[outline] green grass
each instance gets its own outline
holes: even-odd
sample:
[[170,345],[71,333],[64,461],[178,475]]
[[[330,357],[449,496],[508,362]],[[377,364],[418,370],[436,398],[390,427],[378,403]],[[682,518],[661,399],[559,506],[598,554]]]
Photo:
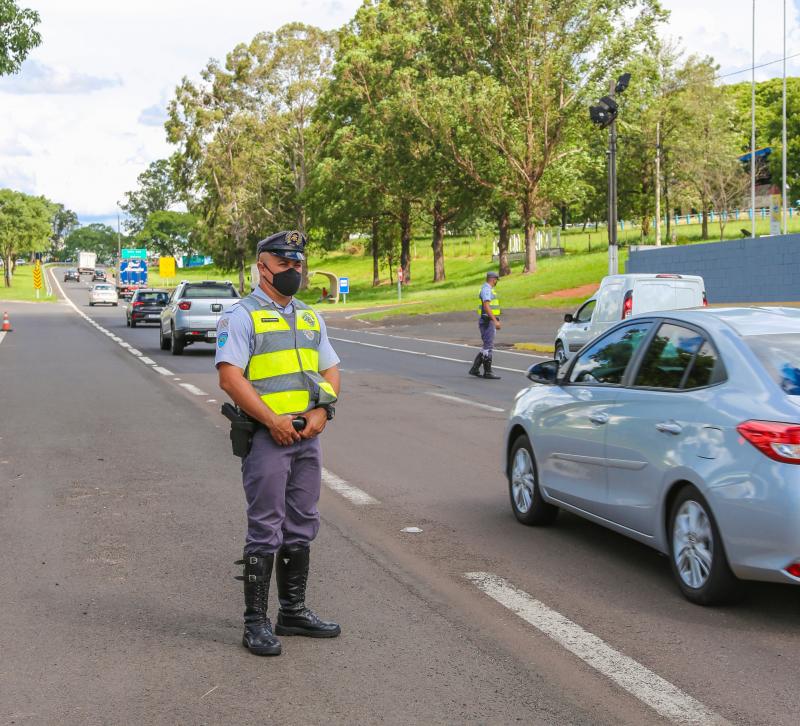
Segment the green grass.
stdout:
[[[309,270],[330,272],[351,279],[347,304],[339,303],[337,309],[350,310],[360,318],[375,319],[396,315],[411,315],[471,310],[477,306],[477,291],[484,280],[486,271],[497,266],[491,260],[492,235],[479,237],[447,237],[445,241],[445,262],[446,280],[440,283],[432,283],[433,263],[429,238],[416,238],[412,244],[412,282],[403,287],[402,304],[397,304],[396,267],[393,272],[394,285],[389,283],[388,267],[381,265],[382,284],[372,287],[372,258],[360,253],[332,252],[309,258]],[[521,261],[512,261],[512,274],[500,280],[497,290],[504,308],[573,307],[583,300],[584,296],[561,298],[541,298],[549,293],[599,283],[607,271],[606,229],[569,229],[561,233],[561,241],[567,252],[564,257],[539,259],[536,273],[523,275]],[[150,273],[150,285],[170,287],[180,280],[222,279],[237,282],[238,274],[207,266],[178,270],[177,279],[164,280],[155,272]],[[700,242],[701,226],[680,224],[675,227],[678,244]],[[311,277],[311,289],[298,297],[311,304],[317,304],[322,286],[329,284],[324,277]],[[639,230],[628,227],[619,233],[620,244],[641,244]],[[726,238],[740,238],[739,228],[750,225],[748,220],[733,221],[726,226]],[[769,220],[758,220],[758,234],[769,233]],[[800,231],[800,215],[791,220],[790,231]],[[624,271],[627,249],[620,251],[620,270]],[[709,224],[710,236],[719,236],[718,224]]]
[[[30,264],[16,266],[12,279],[12,286],[9,288],[5,286],[3,279],[3,269],[0,267],[0,301],[36,301],[36,292],[33,286],[33,273],[34,265]],[[46,285],[40,292],[39,302],[52,302],[56,300],[55,295],[46,296]],[[46,269],[42,271],[47,275]]]

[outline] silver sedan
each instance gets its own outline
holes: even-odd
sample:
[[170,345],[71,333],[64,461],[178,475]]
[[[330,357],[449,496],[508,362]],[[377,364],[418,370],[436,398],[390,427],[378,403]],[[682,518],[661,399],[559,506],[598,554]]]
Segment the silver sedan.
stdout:
[[551,525],[560,509],[568,510],[668,554],[677,584],[688,599],[702,605],[731,601],[740,592],[740,578],[800,584],[800,310],[785,308],[729,308],[680,311],[631,317],[585,347],[560,369],[555,360],[533,366],[528,374],[534,385],[519,392],[506,429],[505,465],[512,509],[519,522],[529,525]]

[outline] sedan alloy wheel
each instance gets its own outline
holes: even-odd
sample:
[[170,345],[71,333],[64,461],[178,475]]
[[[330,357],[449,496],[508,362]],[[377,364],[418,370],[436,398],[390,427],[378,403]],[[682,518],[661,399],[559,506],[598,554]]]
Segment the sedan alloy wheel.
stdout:
[[527,525],[544,525],[551,524],[555,519],[558,513],[558,508],[544,501],[539,488],[537,470],[531,446],[526,436],[522,435],[515,440],[510,452],[508,470],[509,492],[513,512],[518,521]]

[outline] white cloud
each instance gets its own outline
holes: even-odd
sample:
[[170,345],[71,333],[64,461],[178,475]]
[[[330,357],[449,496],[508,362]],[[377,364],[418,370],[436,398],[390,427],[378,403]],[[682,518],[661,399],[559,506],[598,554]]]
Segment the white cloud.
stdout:
[[78,72],[62,67],[54,67],[46,65],[34,59],[30,59],[24,63],[18,74],[0,79],[0,93],[15,94],[86,94],[123,84],[120,78],[106,78]]
[[[340,27],[352,17],[362,0],[228,0],[222,8],[217,0],[138,0],[135,4],[101,0],[25,0],[42,15],[43,44],[33,54],[20,75],[0,82],[0,107],[4,108],[0,135],[0,187],[8,186],[47,196],[77,211],[84,218],[116,219],[116,205],[150,161],[171,154],[162,125],[165,104],[184,75],[196,77],[210,57],[221,59],[238,43],[248,41],[260,30],[274,30],[289,21],[298,20],[327,28]],[[693,52],[715,56],[723,73],[749,66],[751,0],[662,0],[673,15],[666,34],[680,37]],[[758,0],[757,37],[757,63],[781,56],[781,0]],[[789,52],[800,52],[797,0],[790,18]],[[779,65],[759,70],[759,79],[780,74]],[[800,57],[790,64],[790,72],[800,74]],[[747,72],[729,80],[749,80]]]

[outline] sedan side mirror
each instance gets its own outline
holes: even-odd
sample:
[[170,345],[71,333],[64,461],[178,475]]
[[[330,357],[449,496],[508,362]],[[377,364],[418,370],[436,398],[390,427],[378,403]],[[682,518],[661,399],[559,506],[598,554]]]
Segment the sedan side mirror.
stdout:
[[564,317],[564,322],[569,323],[575,322],[574,321],[574,317],[571,313],[567,313]]
[[527,378],[533,382],[539,384],[552,385],[556,383],[557,375],[559,367],[559,362],[555,360],[549,360],[532,366],[528,369]]

